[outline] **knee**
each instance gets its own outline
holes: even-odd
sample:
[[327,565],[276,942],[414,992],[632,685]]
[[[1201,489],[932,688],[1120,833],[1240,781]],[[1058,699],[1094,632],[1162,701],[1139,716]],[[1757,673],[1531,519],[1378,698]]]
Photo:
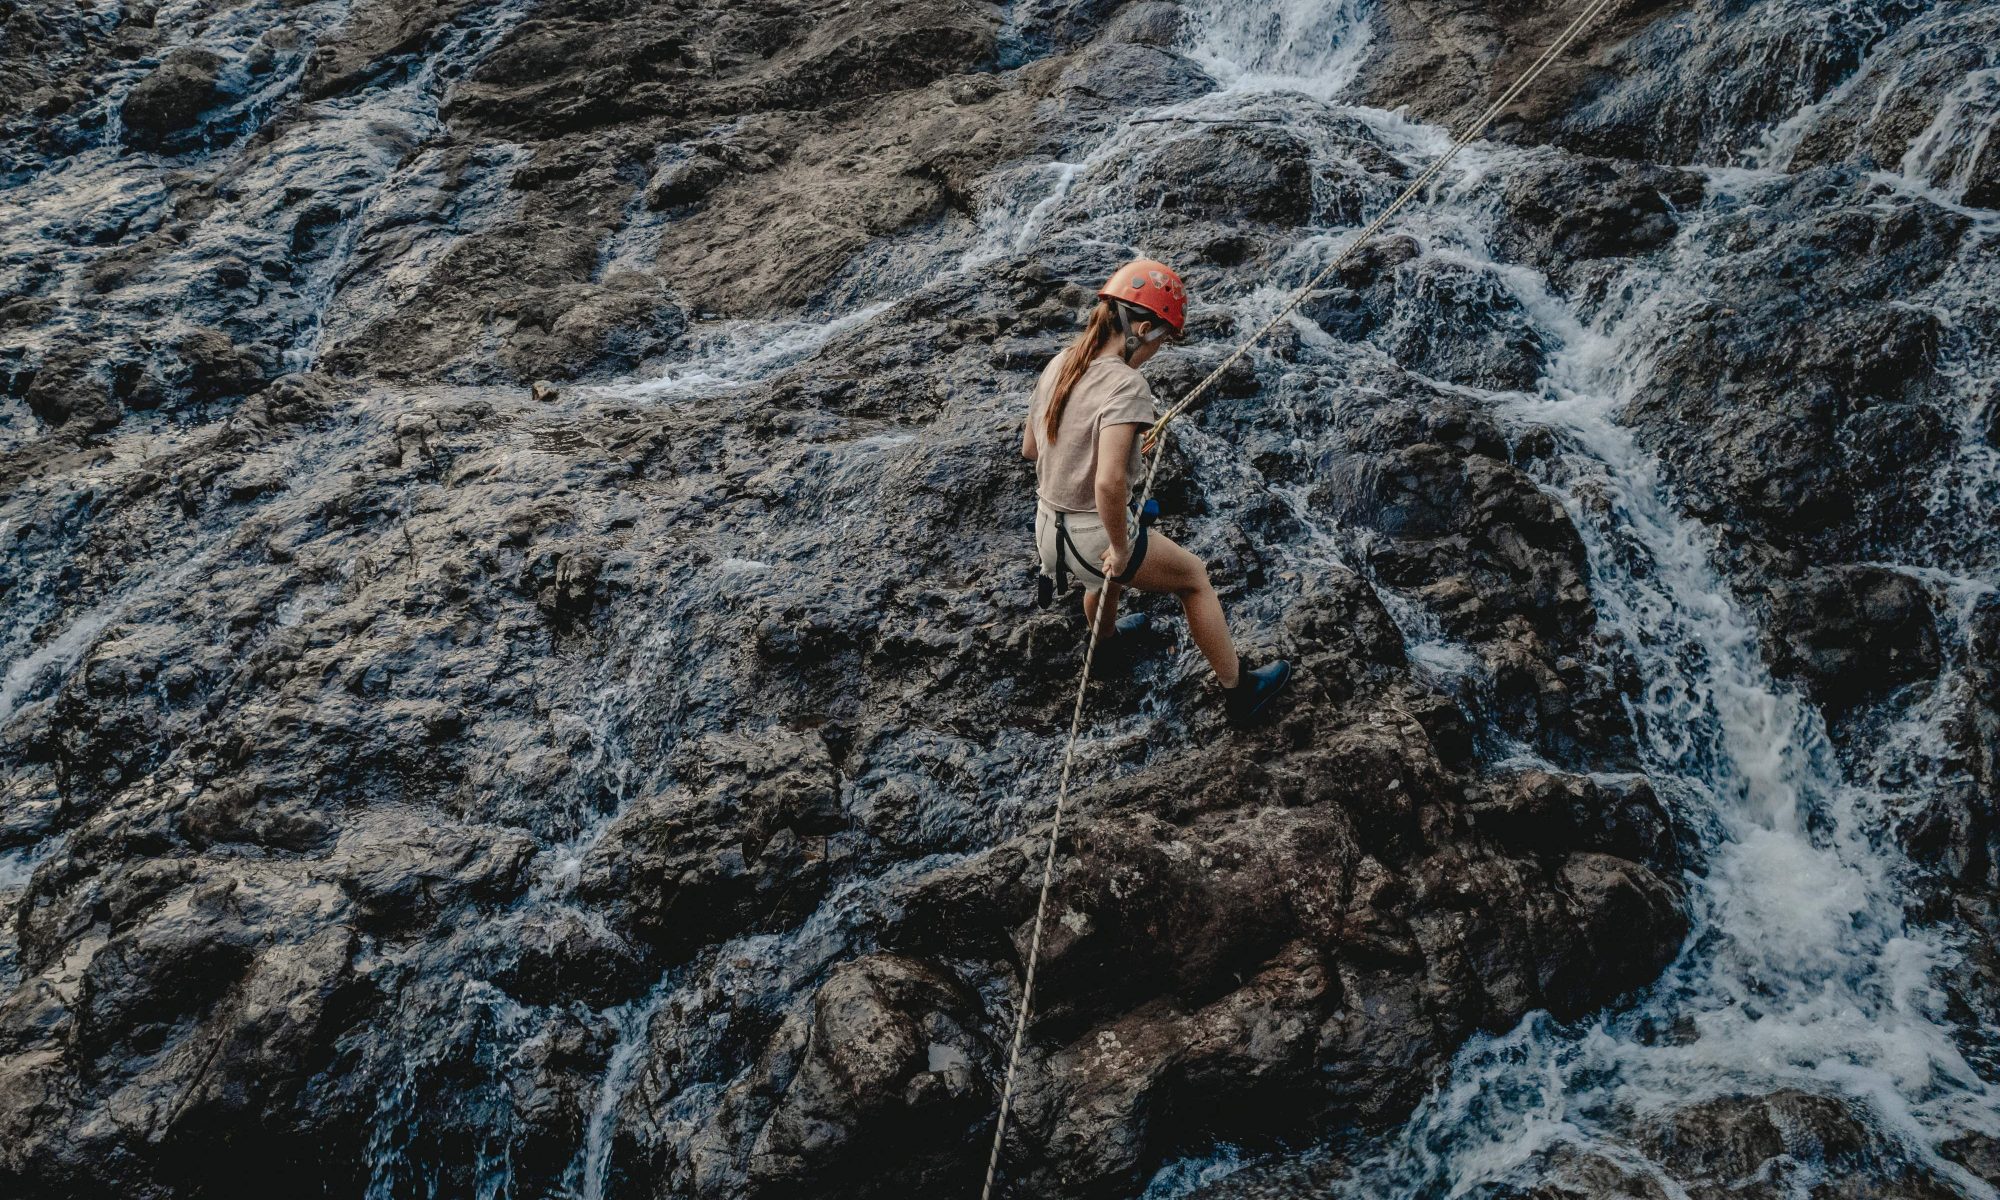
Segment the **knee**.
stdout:
[[1190,579],[1177,592],[1184,601],[1214,595],[1214,590],[1204,564],[1196,563]]

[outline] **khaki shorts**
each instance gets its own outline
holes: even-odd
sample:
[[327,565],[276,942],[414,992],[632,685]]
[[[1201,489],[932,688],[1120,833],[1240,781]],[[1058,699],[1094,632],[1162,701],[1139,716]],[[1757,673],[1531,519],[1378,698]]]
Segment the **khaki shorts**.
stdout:
[[[1075,552],[1067,555],[1067,571],[1090,592],[1100,591],[1103,585],[1101,556],[1109,546],[1109,538],[1100,517],[1094,513],[1062,513],[1063,522]],[[1038,501],[1035,528],[1035,541],[1040,556],[1042,574],[1056,577],[1061,549],[1056,520],[1056,510]]]

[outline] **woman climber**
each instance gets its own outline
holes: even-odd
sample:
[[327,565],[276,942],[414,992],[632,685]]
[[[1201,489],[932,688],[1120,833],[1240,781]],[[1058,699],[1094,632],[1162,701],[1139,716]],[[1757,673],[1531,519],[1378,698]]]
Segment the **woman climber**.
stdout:
[[1169,337],[1178,340],[1184,332],[1186,291],[1179,275],[1155,260],[1138,259],[1119,269],[1104,286],[1080,336],[1041,371],[1022,442],[1022,455],[1036,464],[1038,500],[1035,533],[1044,575],[1063,591],[1070,573],[1083,580],[1085,620],[1099,622],[1100,653],[1126,648],[1148,627],[1145,613],[1114,618],[1121,587],[1178,596],[1194,640],[1225,690],[1229,719],[1240,724],[1255,718],[1288,683],[1290,668],[1282,659],[1251,671],[1240,662],[1204,562],[1141,520],[1135,544],[1130,509],[1133,478],[1141,465],[1140,431],[1157,419],[1152,394],[1139,370]]

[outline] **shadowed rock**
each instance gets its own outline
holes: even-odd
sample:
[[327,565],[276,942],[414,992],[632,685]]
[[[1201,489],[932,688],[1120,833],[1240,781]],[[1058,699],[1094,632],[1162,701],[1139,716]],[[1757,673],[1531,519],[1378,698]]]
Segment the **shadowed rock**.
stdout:
[[127,141],[134,146],[156,150],[169,149],[188,141],[182,136],[195,128],[203,114],[227,98],[220,82],[224,62],[218,54],[196,47],[183,47],[168,54],[156,68],[130,90],[120,110]]
[[1784,674],[1803,677],[1815,696],[1830,708],[1841,710],[1911,682],[1935,677],[1940,665],[1938,642],[1928,602],[1920,585],[1910,577],[1882,569],[1857,566],[1814,570],[1796,583],[1781,584],[1772,591],[1775,668]]

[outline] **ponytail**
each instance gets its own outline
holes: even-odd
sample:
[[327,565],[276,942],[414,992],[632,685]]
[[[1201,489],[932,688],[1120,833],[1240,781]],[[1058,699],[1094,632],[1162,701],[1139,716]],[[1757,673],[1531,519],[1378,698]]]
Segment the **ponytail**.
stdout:
[[1111,301],[1100,299],[1091,313],[1084,329],[1067,349],[1048,402],[1045,419],[1045,434],[1048,442],[1055,442],[1063,410],[1071,392],[1092,361],[1099,356],[1106,341],[1114,334],[1117,322]]

